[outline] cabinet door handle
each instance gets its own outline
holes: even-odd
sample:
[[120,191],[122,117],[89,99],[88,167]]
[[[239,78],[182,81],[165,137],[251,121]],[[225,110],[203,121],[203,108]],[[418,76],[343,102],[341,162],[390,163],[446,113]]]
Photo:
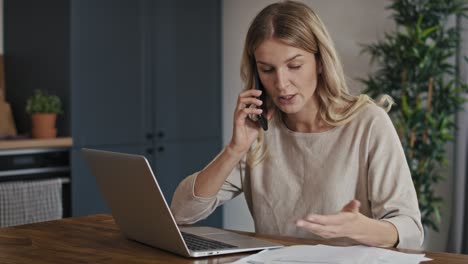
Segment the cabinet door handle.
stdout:
[[162,152],[164,152],[165,148],[163,146],[159,146],[157,149],[157,151],[161,153]]
[[152,140],[154,138],[154,134],[152,133],[148,133],[147,132],[146,137],[148,140]]
[[159,131],[157,134],[158,138],[164,138],[165,135],[163,131]]

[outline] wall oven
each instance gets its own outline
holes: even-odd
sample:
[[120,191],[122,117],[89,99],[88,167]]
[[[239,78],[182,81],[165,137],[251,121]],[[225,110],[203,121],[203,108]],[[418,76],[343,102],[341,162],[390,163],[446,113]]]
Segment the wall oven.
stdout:
[[63,217],[69,217],[71,213],[70,190],[70,148],[62,147],[50,147],[46,148],[12,149],[0,150],[0,185],[6,183],[25,181],[31,182],[40,180],[53,179],[59,179],[62,184],[62,195]]

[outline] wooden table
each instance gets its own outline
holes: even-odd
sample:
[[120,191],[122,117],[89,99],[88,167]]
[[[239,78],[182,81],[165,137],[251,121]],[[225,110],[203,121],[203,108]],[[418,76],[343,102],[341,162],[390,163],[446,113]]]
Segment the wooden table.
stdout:
[[[195,263],[200,264],[232,262],[246,255],[245,253],[215,257],[209,257],[198,259],[183,258],[124,238],[110,215],[94,215],[84,217],[72,218],[0,229],[0,263],[7,263]],[[427,263],[434,264],[438,263],[442,264],[468,264],[468,255],[460,255],[447,253],[425,252],[429,258],[435,259]],[[242,232],[254,236],[287,245],[302,244],[317,244],[309,240],[290,238],[265,236]]]

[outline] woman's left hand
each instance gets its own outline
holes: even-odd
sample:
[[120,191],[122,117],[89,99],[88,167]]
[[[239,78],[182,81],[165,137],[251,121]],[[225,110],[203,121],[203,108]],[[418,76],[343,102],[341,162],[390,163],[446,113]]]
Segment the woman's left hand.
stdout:
[[310,232],[327,239],[341,237],[347,237],[353,239],[357,239],[359,235],[360,230],[366,226],[366,223],[369,218],[360,213],[359,212],[360,202],[356,200],[351,200],[348,204],[347,203],[339,213],[331,215],[323,215],[311,214],[302,219],[297,221],[296,225],[309,231]]
[[383,247],[395,247],[398,243],[398,231],[394,225],[387,221],[383,221],[369,218],[359,212],[360,202],[356,200],[351,200],[339,213],[332,215],[321,215],[311,214],[303,219],[297,221],[297,226],[305,229],[312,233],[327,239],[342,237],[347,237],[365,245]]

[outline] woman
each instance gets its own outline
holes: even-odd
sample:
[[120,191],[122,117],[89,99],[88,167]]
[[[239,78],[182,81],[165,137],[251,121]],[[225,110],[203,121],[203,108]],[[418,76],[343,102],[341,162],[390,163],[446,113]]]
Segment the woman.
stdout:
[[[242,60],[241,75],[247,87],[239,96],[234,114],[234,125],[232,140],[207,167],[183,180],[175,192],[171,207],[177,222],[181,224],[192,223],[205,218],[218,206],[244,192],[248,206],[254,220],[256,232],[270,234],[332,240],[383,247],[419,248],[423,239],[423,233],[415,190],[401,144],[389,117],[379,105],[393,104],[388,96],[384,96],[378,105],[365,95],[353,96],[349,94],[342,68],[328,32],[319,17],[308,7],[301,3],[286,1],[267,6],[254,19],[247,33]],[[262,114],[267,118],[269,127],[266,132],[252,117]],[[264,91],[255,89],[255,72],[257,72]],[[267,100],[258,100],[263,93]],[[261,109],[262,104],[267,104],[265,110]]]

